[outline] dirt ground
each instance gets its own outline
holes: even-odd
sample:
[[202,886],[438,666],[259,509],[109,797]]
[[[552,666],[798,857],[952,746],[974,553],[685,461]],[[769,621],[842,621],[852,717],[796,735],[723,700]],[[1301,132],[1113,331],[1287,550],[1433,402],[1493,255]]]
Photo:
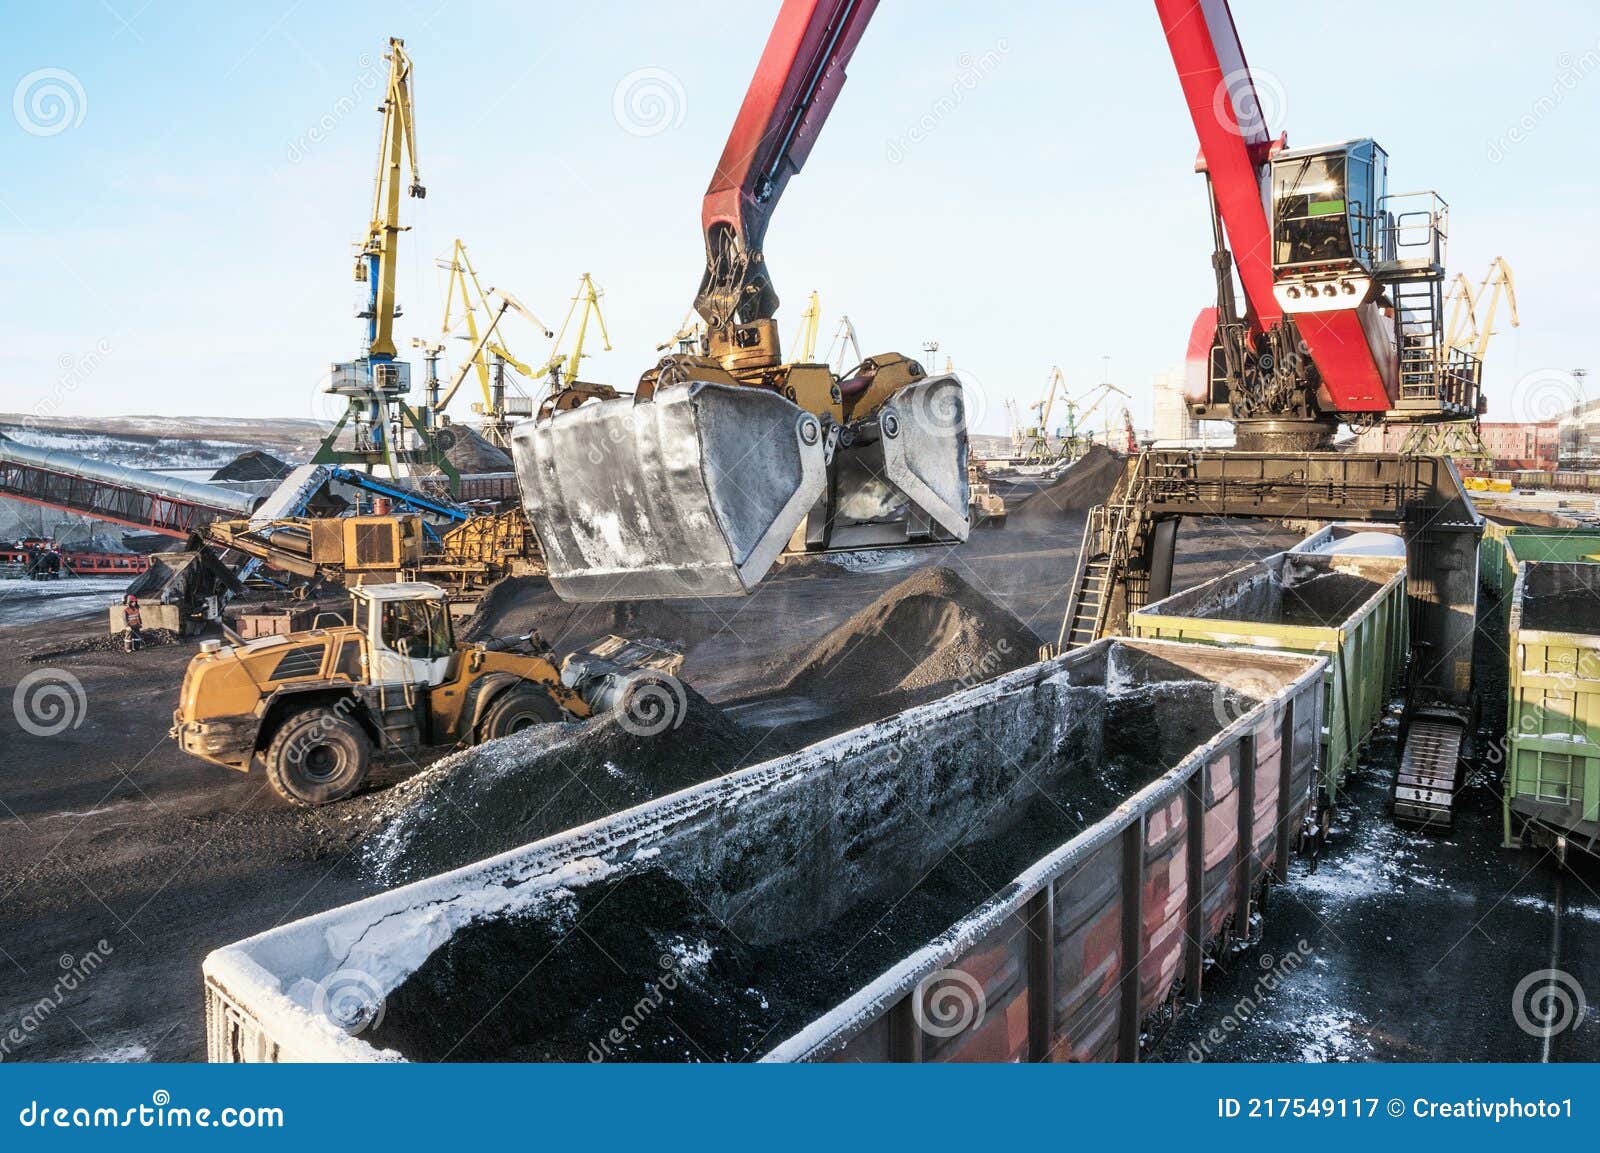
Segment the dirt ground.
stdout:
[[[200,962],[209,950],[373,891],[353,848],[372,827],[375,796],[421,767],[401,764],[376,773],[372,792],[316,812],[288,809],[257,774],[239,774],[185,757],[165,736],[190,644],[131,654],[86,652],[30,664],[28,654],[56,649],[103,629],[103,606],[70,621],[31,621],[0,626],[0,692],[17,706],[0,712],[0,1059],[204,1059]],[[811,558],[786,564],[750,599],[637,606],[622,612],[562,604],[537,582],[500,598],[477,624],[500,635],[537,626],[561,652],[616,629],[680,640],[687,645],[686,680],[744,724],[782,729],[804,708],[818,738],[844,725],[825,697],[786,704],[770,658],[780,649],[814,642],[919,568],[943,566],[1014,614],[1039,639],[1054,639],[1082,529],[1082,510],[1064,509],[1059,515],[977,532],[965,545],[832,561]],[[1197,521],[1183,526],[1174,588],[1183,588],[1294,543],[1298,535],[1266,524]],[[1490,903],[1504,891],[1499,874],[1484,874],[1477,859],[1515,860],[1496,849],[1489,806],[1480,804],[1463,816],[1463,832],[1430,853],[1425,865],[1442,892],[1479,885]],[[1486,1021],[1505,1017],[1498,987],[1485,992],[1484,971],[1501,963],[1479,936],[1441,959],[1439,982]],[[1347,978],[1328,1012],[1338,1013],[1342,994],[1367,982],[1400,987],[1414,977],[1386,943],[1345,959]],[[1321,865],[1319,886],[1340,875],[1340,838],[1348,844],[1364,826],[1381,826],[1381,782],[1376,775]],[[61,732],[45,733],[56,714],[36,712],[25,731],[19,682],[47,670],[55,679],[28,682],[33,698],[57,685],[67,712]],[[1579,892],[1585,908],[1565,934],[1569,949],[1600,934],[1600,901]],[[1425,908],[1435,935],[1459,923],[1459,912],[1443,896]],[[1529,902],[1516,933],[1546,940],[1550,918]],[[93,953],[101,958],[91,976],[63,992],[60,979]],[[1508,1023],[1500,1030],[1506,1058],[1526,1056],[1526,1038]],[[1390,902],[1396,932],[1422,931],[1408,912]],[[1263,1033],[1261,1056],[1289,1052]],[[1430,1052],[1435,1058],[1478,1051],[1464,1045]],[[1376,841],[1369,852],[1393,855]]]

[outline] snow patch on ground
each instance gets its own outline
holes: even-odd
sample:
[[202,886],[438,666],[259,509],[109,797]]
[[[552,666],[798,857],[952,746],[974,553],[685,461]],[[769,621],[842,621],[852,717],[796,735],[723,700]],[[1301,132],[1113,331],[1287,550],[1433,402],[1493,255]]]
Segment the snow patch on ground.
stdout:
[[918,549],[881,549],[844,552],[826,555],[822,558],[828,563],[852,573],[878,573],[892,571],[913,566],[919,563]]
[[[1524,894],[1509,898],[1507,903],[1520,908],[1529,909],[1540,913],[1553,914],[1555,910],[1553,903],[1547,899],[1533,894]],[[1566,906],[1566,915],[1579,918],[1592,924],[1600,924],[1600,907],[1575,903],[1569,901]]]
[[1382,821],[1364,821],[1353,830],[1335,826],[1329,836],[1329,852],[1323,856],[1316,871],[1298,873],[1282,887],[1283,891],[1327,909],[1332,906],[1425,890],[1442,891],[1450,887],[1430,872],[1417,851],[1433,844],[1427,838]]
[[1365,1024],[1350,1010],[1340,1012],[1324,1011],[1312,1013],[1300,1019],[1298,1024],[1305,1037],[1300,1051],[1301,1059],[1308,1062],[1336,1062],[1361,1060],[1372,1052],[1370,1044],[1355,1033],[1355,1024]]
[[23,580],[0,581],[0,626],[63,619],[95,613],[105,614],[130,583],[132,576],[75,578],[45,581]]

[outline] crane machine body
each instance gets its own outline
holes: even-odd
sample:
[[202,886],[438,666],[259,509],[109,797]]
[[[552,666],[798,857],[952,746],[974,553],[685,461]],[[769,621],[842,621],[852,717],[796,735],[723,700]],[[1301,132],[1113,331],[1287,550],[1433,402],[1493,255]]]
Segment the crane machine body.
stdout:
[[1169,593],[1177,532],[1184,516],[1273,517],[1386,521],[1402,525],[1407,547],[1413,660],[1394,805],[1395,816],[1421,823],[1447,823],[1459,781],[1459,753],[1472,727],[1471,669],[1477,605],[1476,552],[1484,525],[1448,456],[1333,452],[1338,426],[1396,422],[1431,428],[1473,419],[1482,407],[1478,358],[1447,339],[1445,254],[1449,208],[1436,193],[1389,195],[1386,152],[1371,138],[1296,150],[1269,132],[1227,0],[1154,0],[1198,141],[1211,218],[1215,303],[1202,310],[1190,334],[1185,395],[1192,416],[1234,424],[1235,451],[1149,449],[1134,457],[1106,504],[1090,510],[1057,647],[1070,649],[1122,628],[1130,612]]
[[930,376],[917,361],[894,352],[866,358],[847,379],[818,363],[783,361],[774,317],[779,302],[763,254],[768,222],[785,186],[806,160],[845,80],[845,68],[876,6],[876,0],[785,0],[703,201],[701,220],[707,260],[694,305],[706,328],[697,352],[670,354],[642,376],[631,396],[591,387],[546,402],[539,417],[515,428],[512,445],[525,507],[545,549],[552,586],[565,600],[741,595],[750,592],[786,548],[819,551],[965,540],[968,530],[967,435],[960,382],[953,376]]
[[[1199,143],[1198,170],[1205,175],[1212,212],[1217,305],[1203,313],[1191,345],[1188,402],[1195,417],[1234,422],[1241,449],[1327,449],[1340,422],[1456,420],[1479,411],[1479,364],[1469,355],[1446,344],[1443,314],[1448,205],[1434,192],[1391,195],[1387,188],[1387,153],[1371,138],[1291,151],[1284,136],[1272,138],[1226,0],[1155,0]],[[1235,273],[1244,294],[1242,311],[1233,290]]]
[[[366,322],[364,353],[358,360],[334,363],[326,392],[346,397],[348,405],[313,457],[313,463],[363,466],[370,470],[384,468],[391,477],[401,477],[409,466],[444,473],[453,488],[459,478],[442,450],[432,442],[426,409],[413,408],[407,401],[411,390],[410,364],[396,357],[394,320],[401,313],[395,297],[399,234],[407,228],[399,221],[403,187],[410,197],[424,198],[427,192],[419,176],[411,88],[413,67],[402,40],[391,37],[385,58],[390,64],[384,100],[379,106],[383,121],[370,222],[355,262],[355,279],[367,285],[367,297],[360,315]],[[346,425],[352,426],[353,448],[341,445]],[[417,448],[407,448],[408,435],[417,441]]]

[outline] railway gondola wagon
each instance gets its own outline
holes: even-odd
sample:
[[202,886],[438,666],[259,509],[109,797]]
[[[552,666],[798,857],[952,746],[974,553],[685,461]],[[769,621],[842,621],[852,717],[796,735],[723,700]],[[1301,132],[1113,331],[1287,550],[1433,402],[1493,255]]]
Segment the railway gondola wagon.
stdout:
[[[1557,562],[1600,563],[1600,528],[1553,528],[1496,524],[1491,520],[1486,522],[1485,532],[1480,544],[1480,578],[1486,588],[1498,595],[1510,592],[1517,578],[1519,566],[1525,562]],[[1507,600],[1506,611],[1511,607]]]
[[[1374,533],[1372,543],[1390,540],[1402,546],[1396,556],[1291,551],[1272,556],[1142,608],[1129,616],[1132,635],[1212,645],[1232,645],[1328,656],[1323,709],[1321,788],[1323,804],[1336,805],[1343,779],[1356,762],[1360,749],[1382,720],[1393,690],[1404,673],[1409,649],[1406,598],[1406,562],[1402,541]],[[1316,533],[1307,540],[1314,547],[1339,547]],[[1340,539],[1362,541],[1368,534],[1352,534]]]
[[209,1057],[214,1061],[387,1060],[1135,1060],[1182,999],[1198,997],[1209,966],[1258,928],[1261,893],[1288,869],[1293,831],[1308,807],[1315,772],[1323,658],[1110,638],[825,741],[481,862],[292,923],[211,953],[204,965]]
[[1526,839],[1541,844],[1558,843],[1595,854],[1600,833],[1600,564],[1531,561],[1520,564],[1513,591],[1508,640],[1509,670],[1504,799],[1504,832],[1507,846],[1517,847]]

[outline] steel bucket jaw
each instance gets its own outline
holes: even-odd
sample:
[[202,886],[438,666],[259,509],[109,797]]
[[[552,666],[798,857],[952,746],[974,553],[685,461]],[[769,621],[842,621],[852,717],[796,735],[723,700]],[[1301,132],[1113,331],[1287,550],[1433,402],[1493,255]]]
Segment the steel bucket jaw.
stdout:
[[966,541],[970,530],[967,428],[960,380],[952,374],[920,380],[899,390],[880,410],[879,423],[886,478],[907,497],[923,515],[956,540]]
[[734,596],[748,594],[767,572],[826,486],[825,444],[819,420],[777,394],[756,388],[692,381],[660,390],[641,404],[628,397],[596,402],[517,425],[512,435],[514,461],[525,510],[543,548],[553,589],[566,601],[587,601]]

